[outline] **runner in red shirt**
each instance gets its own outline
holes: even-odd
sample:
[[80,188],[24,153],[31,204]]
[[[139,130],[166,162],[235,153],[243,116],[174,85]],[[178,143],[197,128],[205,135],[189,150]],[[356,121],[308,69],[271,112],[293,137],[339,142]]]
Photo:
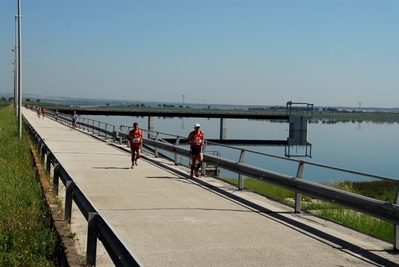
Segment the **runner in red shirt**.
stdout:
[[[191,163],[191,170],[190,177],[193,177],[193,173],[195,169],[195,176],[199,178],[199,174],[198,171],[202,164],[203,160],[203,155],[202,150],[204,143],[204,133],[200,128],[200,124],[196,123],[194,126],[194,131],[190,132],[189,137],[188,135],[187,141],[190,145]],[[198,158],[198,163],[196,167],[195,165],[196,161]]]
[[141,154],[141,150],[143,139],[143,135],[142,130],[138,127],[138,123],[136,122],[134,123],[133,124],[133,129],[129,131],[128,136],[129,137],[127,137],[130,142],[131,153],[132,153],[131,159],[132,163],[131,167],[133,170],[134,166],[134,165],[138,166],[137,160],[140,158]]

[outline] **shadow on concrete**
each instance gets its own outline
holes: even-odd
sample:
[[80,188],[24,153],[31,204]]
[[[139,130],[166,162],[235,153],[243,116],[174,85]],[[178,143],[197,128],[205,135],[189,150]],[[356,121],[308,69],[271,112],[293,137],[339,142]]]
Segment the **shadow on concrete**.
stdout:
[[[275,212],[233,194],[222,189],[209,184],[199,178],[187,178],[187,173],[168,166],[157,161],[143,156],[147,162],[157,166],[184,178],[184,180],[196,181],[197,185],[218,195],[252,210],[252,211],[257,213],[284,225],[294,230],[302,233],[325,244],[366,262],[370,264],[386,266],[399,266],[397,262],[391,261],[374,253],[373,250],[366,250],[347,241],[324,232],[305,224],[281,215],[287,212]],[[391,254],[397,254],[397,251],[385,251]],[[287,214],[295,214],[294,211]],[[332,247],[331,243],[337,245]]]

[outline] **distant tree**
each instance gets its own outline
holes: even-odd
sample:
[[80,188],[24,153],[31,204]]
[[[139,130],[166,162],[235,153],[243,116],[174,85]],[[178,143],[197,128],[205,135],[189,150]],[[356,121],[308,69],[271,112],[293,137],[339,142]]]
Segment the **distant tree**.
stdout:
[[210,110],[210,107],[209,104],[207,109]]
[[36,102],[41,102],[40,99],[37,99]]
[[146,107],[144,103],[143,104],[142,102],[141,107]]
[[27,102],[31,102],[30,98],[27,98],[26,100]]
[[179,108],[183,108],[183,106],[181,105],[179,105]]
[[7,101],[5,97],[2,97],[1,100],[3,101]]
[[158,104],[158,107],[161,107],[161,104]]
[[108,103],[106,103],[107,108],[110,104]]
[[10,97],[9,96],[8,101],[12,102],[10,101],[14,101],[14,97]]

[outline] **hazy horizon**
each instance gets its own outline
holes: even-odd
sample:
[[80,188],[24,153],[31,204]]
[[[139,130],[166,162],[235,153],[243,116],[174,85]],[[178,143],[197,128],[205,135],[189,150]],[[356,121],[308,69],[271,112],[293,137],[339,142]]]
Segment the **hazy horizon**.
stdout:
[[[128,105],[134,103],[152,103],[163,104],[161,103],[169,104],[182,105],[182,102],[158,101],[154,101],[148,100],[144,101],[138,100],[109,99],[93,98],[77,98],[65,96],[60,96],[56,97],[52,96],[46,96],[26,93],[23,98],[23,102],[27,100],[25,99],[33,97],[37,99],[31,99],[34,103],[38,98],[42,102],[49,102],[57,100],[62,104],[62,100],[79,102],[80,101],[102,102],[106,104],[106,102],[112,103],[116,103],[119,105],[124,104]],[[287,101],[284,103],[282,103],[267,105],[237,104],[213,103],[214,104],[202,103],[197,103],[185,102],[184,105],[208,106],[232,106],[255,107],[286,106]],[[337,108],[365,109],[399,109],[399,107],[385,107],[363,106],[345,106],[341,105],[335,106],[323,106],[314,104],[315,108],[321,107],[326,108],[326,107]],[[6,96],[6,98],[13,97],[12,93],[1,93],[0,91],[0,96]],[[305,105],[293,105],[296,107],[302,107]],[[313,104],[312,102],[308,104]]]

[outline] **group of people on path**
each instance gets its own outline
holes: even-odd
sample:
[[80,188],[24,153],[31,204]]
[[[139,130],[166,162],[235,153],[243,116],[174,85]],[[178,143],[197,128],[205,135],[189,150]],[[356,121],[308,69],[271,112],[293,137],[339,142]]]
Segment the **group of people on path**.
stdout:
[[[205,134],[200,128],[200,124],[195,122],[194,130],[189,133],[187,140],[187,142],[190,146],[191,161],[190,166],[190,177],[193,178],[193,176],[199,177],[199,169],[201,168],[203,160],[203,153],[202,151],[205,139]],[[139,127],[137,122],[133,122],[133,129],[129,131],[127,138],[130,142],[131,156],[131,169],[138,165],[138,160],[141,156],[141,151],[144,138],[143,132]],[[76,128],[78,116],[75,110],[72,116],[72,129]],[[38,117],[40,118],[40,115],[45,116],[46,112],[45,107],[38,107],[37,110]],[[54,113],[55,119],[57,122],[59,115],[57,108]]]
[[[42,107],[37,107],[36,111],[37,113],[38,118],[42,117],[44,120],[45,114],[46,116],[46,111],[47,111],[45,107],[44,106]],[[72,128],[74,129],[76,128],[76,124],[78,119],[78,114],[77,116],[76,112],[75,110],[72,116]],[[59,116],[59,112],[57,108],[54,112],[55,121],[58,121]]]
[[46,108],[44,107],[37,107],[37,115],[39,119],[42,115],[43,120],[44,119],[46,112]]
[[[190,177],[193,178],[193,176],[199,177],[199,169],[201,168],[203,160],[203,151],[202,151],[205,140],[205,134],[200,128],[200,123],[195,123],[193,131],[188,134],[187,142],[190,146],[191,161],[190,166]],[[134,169],[135,166],[138,166],[138,160],[141,156],[141,151],[144,138],[143,132],[139,127],[137,122],[133,122],[133,129],[128,132],[127,138],[130,142],[131,156],[131,169]]]
[[[75,129],[76,127],[77,122],[78,118],[78,116],[75,110],[74,112],[71,118],[72,118],[72,129]],[[54,112],[55,121],[59,121],[58,120],[60,114],[57,108]]]

